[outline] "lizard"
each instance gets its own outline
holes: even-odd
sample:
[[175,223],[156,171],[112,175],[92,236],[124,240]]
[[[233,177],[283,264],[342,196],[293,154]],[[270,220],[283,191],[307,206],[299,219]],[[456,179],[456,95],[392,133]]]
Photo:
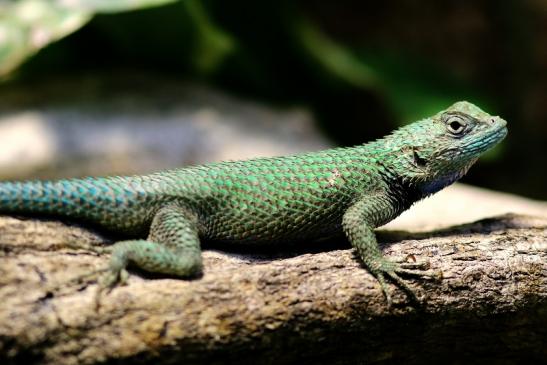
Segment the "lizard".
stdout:
[[127,265],[131,264],[146,271],[184,278],[194,277],[203,273],[200,240],[251,245],[261,245],[322,239],[344,233],[367,269],[377,280],[389,305],[393,302],[385,279],[392,281],[412,296],[414,292],[401,275],[434,276],[425,262],[395,262],[383,257],[373,230],[391,221],[416,202],[442,189],[462,177],[482,154],[500,142],[507,134],[506,120],[490,115],[471,103],[460,101],[432,116],[404,126],[381,139],[351,147],[343,147],[282,157],[270,157],[193,166],[144,175],[78,178],[57,180],[0,182],[0,214],[42,215],[89,223],[123,235],[127,238],[113,244],[108,265],[103,269],[99,287],[111,289],[128,278]]

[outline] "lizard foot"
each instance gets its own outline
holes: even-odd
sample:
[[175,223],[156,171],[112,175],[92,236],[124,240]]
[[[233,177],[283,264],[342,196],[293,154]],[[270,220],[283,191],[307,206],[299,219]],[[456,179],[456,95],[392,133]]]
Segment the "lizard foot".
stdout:
[[417,260],[414,255],[408,255],[404,257],[397,257],[390,260],[400,268],[407,269],[422,270],[426,270],[430,268],[430,264],[429,260]]
[[77,276],[61,282],[55,283],[46,287],[46,292],[53,294],[58,294],[63,292],[74,286],[82,285],[83,283],[85,288],[91,282],[99,280],[100,276],[108,269],[105,268],[101,269],[97,269],[87,273],[83,274]]
[[99,282],[93,300],[94,306],[97,311],[100,306],[100,299],[103,294],[107,293],[118,284],[125,284],[129,275],[127,271],[123,269],[114,272],[111,267],[105,267],[103,268],[94,270],[90,272],[77,276],[66,281],[49,286],[46,290],[49,293],[53,293],[57,294],[61,293],[68,288],[85,283],[84,286],[88,286],[90,282]]
[[112,267],[109,267],[103,271],[104,275],[100,278],[97,289],[95,293],[93,301],[95,310],[98,311],[100,307],[100,300],[103,294],[108,294],[115,286],[120,285],[124,285],[127,281],[129,275],[126,269],[113,270]]
[[389,306],[393,306],[393,301],[387,284],[385,278],[387,277],[403,290],[413,302],[420,304],[420,301],[414,289],[409,286],[406,281],[401,278],[399,274],[403,275],[414,276],[436,279],[438,280],[442,278],[442,272],[433,270],[428,270],[429,264],[426,260],[425,262],[403,263],[396,263],[385,260],[382,264],[379,269],[374,272],[375,275],[380,284],[382,290]]
[[391,280],[395,282],[400,288],[404,290],[412,301],[416,303],[420,302],[416,294],[415,290],[410,287],[395,271],[386,271],[382,272],[379,272],[375,274],[376,277],[379,282],[382,291],[386,299],[389,308],[393,306],[393,300],[391,295],[389,291],[389,287],[386,282],[385,277],[387,277]]

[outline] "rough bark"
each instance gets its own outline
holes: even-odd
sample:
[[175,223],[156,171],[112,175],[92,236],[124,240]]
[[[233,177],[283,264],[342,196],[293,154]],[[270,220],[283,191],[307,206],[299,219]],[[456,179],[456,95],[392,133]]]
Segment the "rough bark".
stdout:
[[411,285],[421,297],[421,305],[412,304],[398,288],[392,287],[395,305],[388,309],[377,282],[360,264],[345,240],[299,247],[283,247],[283,253],[205,250],[204,255],[205,272],[203,277],[195,280],[154,277],[132,271],[127,284],[101,297],[98,310],[92,305],[97,283],[93,280],[70,280],[107,263],[108,254],[94,252],[91,247],[101,247],[108,240],[85,229],[56,222],[0,217],[0,362],[57,364],[138,363],[171,364],[260,362],[265,363],[389,363],[394,362],[417,363],[442,361],[450,363],[478,363],[484,360],[512,363],[524,360],[546,361],[547,351],[547,218],[518,215],[505,215],[447,229],[421,233],[389,231],[379,233],[386,255],[430,260],[433,269],[442,270],[443,280],[411,280]]

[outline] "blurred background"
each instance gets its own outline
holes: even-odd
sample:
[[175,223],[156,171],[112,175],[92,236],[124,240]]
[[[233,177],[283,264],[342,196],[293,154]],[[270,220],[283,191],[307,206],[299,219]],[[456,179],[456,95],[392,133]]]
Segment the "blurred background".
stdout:
[[465,182],[539,199],[547,199],[547,2],[543,0],[420,1],[402,0],[383,2],[307,0],[303,1],[93,0],[24,0],[0,2],[0,179],[142,172],[216,160],[298,152],[338,145],[356,145],[382,136],[401,125],[433,114],[459,100],[467,100],[508,121],[510,133],[504,143],[486,156],[464,177]]

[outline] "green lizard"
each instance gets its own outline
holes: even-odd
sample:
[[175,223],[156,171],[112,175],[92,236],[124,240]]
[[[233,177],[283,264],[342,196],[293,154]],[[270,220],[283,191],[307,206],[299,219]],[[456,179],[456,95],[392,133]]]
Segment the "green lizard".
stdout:
[[0,212],[52,216],[92,223],[134,238],[114,243],[110,261],[101,282],[102,287],[112,287],[126,276],[126,266],[131,263],[145,270],[184,277],[195,276],[202,271],[200,239],[254,245],[272,244],[277,242],[311,240],[328,237],[344,232],[370,272],[377,278],[389,304],[391,299],[385,279],[389,278],[411,294],[411,290],[398,274],[431,275],[421,263],[395,263],[385,258],[380,251],[373,230],[395,218],[415,202],[438,191],[463,176],[480,155],[501,141],[507,134],[506,123],[503,119],[489,115],[469,102],[459,102],[431,117],[400,128],[384,138],[362,145],[283,157],[263,158],[190,167],[141,176],[92,178],[53,181],[13,182],[0,182]]

